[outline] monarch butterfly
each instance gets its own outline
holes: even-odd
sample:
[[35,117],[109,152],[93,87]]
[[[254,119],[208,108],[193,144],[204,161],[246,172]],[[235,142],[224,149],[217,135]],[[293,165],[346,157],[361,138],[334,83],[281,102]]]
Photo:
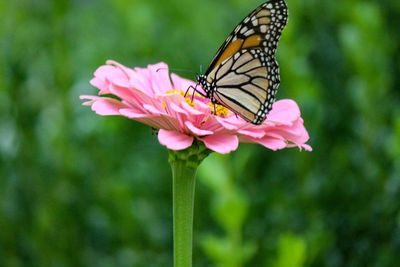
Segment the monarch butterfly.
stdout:
[[220,104],[226,107],[247,121],[257,125],[262,124],[271,108],[275,99],[275,95],[280,83],[279,67],[275,57],[277,47],[282,31],[287,23],[288,17],[288,13],[287,6],[284,0],[271,0],[258,7],[246,17],[233,31],[218,50],[205,73],[196,77],[197,84],[202,86],[205,92],[205,96],[209,98],[213,104]]

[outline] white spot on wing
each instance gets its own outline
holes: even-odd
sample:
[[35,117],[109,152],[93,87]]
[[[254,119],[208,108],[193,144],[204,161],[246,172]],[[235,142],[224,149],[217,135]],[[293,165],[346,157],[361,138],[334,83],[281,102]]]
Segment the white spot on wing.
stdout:
[[267,31],[267,26],[265,25],[261,25],[260,28],[261,33],[266,33]]
[[245,33],[248,29],[245,25],[240,31],[241,34]]

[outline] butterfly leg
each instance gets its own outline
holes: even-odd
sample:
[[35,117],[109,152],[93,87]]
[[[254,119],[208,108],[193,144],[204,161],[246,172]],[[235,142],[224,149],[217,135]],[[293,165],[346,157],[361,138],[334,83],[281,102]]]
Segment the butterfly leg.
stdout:
[[190,85],[187,89],[184,95],[184,97],[186,97],[190,89],[193,89],[195,91],[196,90],[195,87],[194,87]]
[[193,92],[191,96],[191,101],[193,104],[194,97],[194,93],[195,95],[197,84],[196,87],[190,86],[189,86],[184,95],[185,99],[190,89],[193,89]]
[[196,84],[196,85],[194,88],[193,86],[189,86],[184,95],[184,97],[186,97],[190,89],[193,89],[192,100],[193,102],[194,93],[197,93],[204,97],[207,97],[207,95],[201,91],[196,89],[198,88],[196,87],[200,84]]
[[189,86],[184,95],[185,99],[186,98],[188,93],[190,89],[193,89],[193,92],[191,96],[191,103],[193,103],[194,97],[195,91],[196,93],[196,88],[192,86]]

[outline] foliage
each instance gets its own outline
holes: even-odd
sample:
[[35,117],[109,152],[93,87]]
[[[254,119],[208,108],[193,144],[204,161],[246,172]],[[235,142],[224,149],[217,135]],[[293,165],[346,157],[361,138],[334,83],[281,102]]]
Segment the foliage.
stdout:
[[[170,266],[172,262],[171,176],[165,149],[158,145],[150,128],[121,118],[99,117],[80,105],[79,94],[96,92],[88,84],[93,71],[107,59],[114,59],[129,66],[143,65],[163,60],[173,67],[197,71],[199,66],[208,64],[217,48],[236,23],[262,1],[193,1],[162,1],[116,0],[83,1],[19,0],[0,2],[0,266],[15,267],[114,266]],[[222,158],[210,156],[202,167],[196,194],[194,266],[316,266],[320,267],[363,266],[389,267],[397,266],[400,253],[400,36],[400,2],[396,0],[377,1],[371,0],[288,0],[290,18],[278,51],[282,80],[278,98],[293,98],[299,103],[311,136],[312,154],[294,149],[272,152],[256,145],[242,145],[238,151]]]
[[224,231],[225,237],[220,237],[206,233],[202,240],[202,245],[206,254],[220,267],[235,267],[244,266],[247,261],[252,257],[255,252],[256,248],[254,244],[249,242],[243,242],[242,237],[242,231],[248,211],[249,201],[235,184],[233,178],[234,176],[231,171],[231,168],[226,156],[217,156],[213,155],[204,162],[199,172],[199,179],[215,192],[211,204],[212,213],[218,223]]

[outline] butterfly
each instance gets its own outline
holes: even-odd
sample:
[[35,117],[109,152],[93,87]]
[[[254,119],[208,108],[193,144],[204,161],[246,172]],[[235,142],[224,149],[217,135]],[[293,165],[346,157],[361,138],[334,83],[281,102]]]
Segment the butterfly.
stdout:
[[240,22],[218,50],[205,73],[196,77],[197,84],[202,86],[206,97],[210,99],[212,103],[224,106],[247,121],[257,125],[262,124],[270,110],[275,99],[275,95],[280,83],[279,67],[275,57],[276,51],[281,34],[287,23],[288,17],[288,11],[287,6],[284,0],[271,0],[258,7]]

